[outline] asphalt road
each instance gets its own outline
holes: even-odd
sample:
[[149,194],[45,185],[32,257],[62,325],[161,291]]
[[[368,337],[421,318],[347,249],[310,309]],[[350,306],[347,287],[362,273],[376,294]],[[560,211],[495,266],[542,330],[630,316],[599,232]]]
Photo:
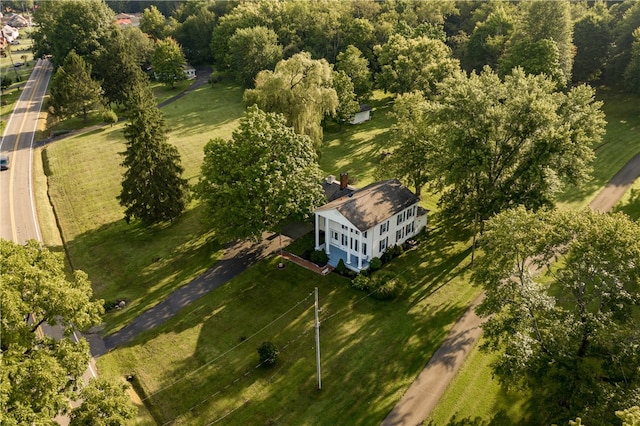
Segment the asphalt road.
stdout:
[[42,241],[39,229],[32,189],[33,166],[32,151],[40,111],[52,70],[51,64],[46,60],[39,60],[32,72],[31,76],[22,89],[22,93],[9,120],[0,144],[0,152],[9,156],[10,164],[8,170],[0,171],[0,238],[22,244],[31,239]]
[[[0,152],[9,156],[10,161],[9,170],[0,171],[0,238],[22,244],[29,240],[33,239],[42,243],[32,186],[33,174],[33,149],[40,113],[52,71],[52,66],[49,61],[41,59],[37,61],[28,81],[24,85],[19,99],[9,120],[0,144]],[[45,334],[58,338],[63,338],[61,327],[53,327],[43,324],[42,329]],[[95,360],[92,359],[83,377],[86,384],[91,377],[96,377]],[[61,425],[68,425],[69,417],[60,415],[55,420]],[[76,407],[79,402],[75,401],[70,404]],[[78,341],[78,336],[74,333],[74,339]]]

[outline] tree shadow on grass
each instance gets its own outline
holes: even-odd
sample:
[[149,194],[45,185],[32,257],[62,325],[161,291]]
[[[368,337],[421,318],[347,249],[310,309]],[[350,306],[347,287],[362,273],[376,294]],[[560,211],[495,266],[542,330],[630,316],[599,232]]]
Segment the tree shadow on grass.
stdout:
[[[347,281],[333,274],[319,279],[311,273],[291,265],[286,268],[293,275],[278,277],[281,272],[275,268],[275,259],[262,261],[250,277],[239,277],[224,289],[226,294],[211,293],[186,311],[184,316],[156,335],[199,327],[198,339],[193,354],[171,363],[159,379],[159,389],[167,388],[152,398],[154,405],[163,409],[166,422],[182,414],[187,421],[199,423],[212,421],[241,406],[224,420],[229,424],[263,424],[274,418],[284,425],[321,419],[323,424],[335,424],[346,418],[355,424],[378,424],[439,346],[451,325],[465,311],[463,306],[445,305],[426,313],[409,313],[411,307],[406,300],[382,302],[360,297],[362,293],[349,289]],[[317,390],[313,324],[312,298],[272,327],[261,330],[268,323],[309,293],[317,285],[321,285],[321,327],[322,391]],[[279,361],[271,369],[255,368],[258,362],[256,349],[260,343],[269,340],[282,348]],[[262,286],[253,281],[258,275],[263,282]]]
[[203,207],[199,206],[187,212],[172,224],[146,228],[138,224],[127,225],[123,220],[108,224],[81,235],[67,242],[68,251],[74,268],[81,269],[88,273],[94,289],[94,296],[108,301],[117,300],[125,300],[127,306],[123,309],[110,311],[105,317],[106,327],[104,332],[108,333],[120,328],[142,312],[166,298],[168,294],[200,275],[215,263],[221,256],[223,247],[212,232],[204,230],[200,222]]

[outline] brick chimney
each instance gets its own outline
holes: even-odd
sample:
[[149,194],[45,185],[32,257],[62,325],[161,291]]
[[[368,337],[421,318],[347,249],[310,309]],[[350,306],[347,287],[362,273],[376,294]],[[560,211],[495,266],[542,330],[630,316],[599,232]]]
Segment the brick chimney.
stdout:
[[340,174],[340,190],[346,189],[348,185],[348,173],[346,172],[344,172]]

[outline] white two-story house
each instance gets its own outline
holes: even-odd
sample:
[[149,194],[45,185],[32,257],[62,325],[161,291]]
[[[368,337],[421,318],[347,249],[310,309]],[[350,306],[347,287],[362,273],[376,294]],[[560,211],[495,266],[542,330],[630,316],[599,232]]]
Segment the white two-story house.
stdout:
[[397,180],[393,179],[374,183],[360,189],[349,189],[343,182],[337,193],[338,197],[315,210],[315,250],[324,250],[329,256],[329,264],[335,267],[341,258],[348,268],[357,271],[368,268],[370,259],[381,256],[388,247],[403,243],[417,234],[427,225],[427,210],[419,206],[419,198]]

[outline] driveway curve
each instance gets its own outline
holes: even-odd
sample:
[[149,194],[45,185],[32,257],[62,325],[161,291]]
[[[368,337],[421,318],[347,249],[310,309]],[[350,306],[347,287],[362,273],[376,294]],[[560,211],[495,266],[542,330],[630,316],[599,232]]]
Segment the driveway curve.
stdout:
[[[475,314],[475,308],[485,296],[481,294],[456,323],[441,346],[430,359],[425,367],[397,404],[382,422],[382,426],[413,426],[420,425],[425,421],[437,404],[444,392],[463,364],[470,350],[474,347],[481,335],[481,327],[484,320]],[[589,204],[590,208],[595,211],[605,213],[610,211],[640,175],[640,152],[626,163],[623,167],[606,185]]]

